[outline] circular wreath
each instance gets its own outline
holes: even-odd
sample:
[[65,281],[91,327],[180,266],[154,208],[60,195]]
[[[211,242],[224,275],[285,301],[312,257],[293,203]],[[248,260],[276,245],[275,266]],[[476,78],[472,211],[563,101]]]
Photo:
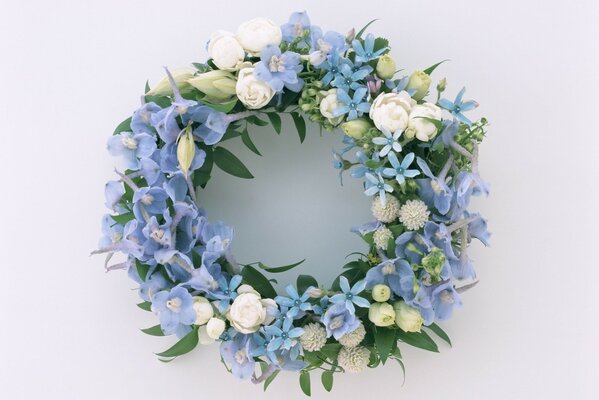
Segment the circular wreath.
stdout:
[[[142,331],[153,336],[176,335],[180,340],[157,356],[168,361],[201,345],[219,342],[223,362],[234,376],[268,386],[281,370],[299,371],[301,390],[310,395],[310,372],[320,370],[324,389],[331,390],[335,372],[358,372],[393,359],[403,365],[398,343],[437,352],[431,333],[450,343],[449,338],[435,322],[448,319],[462,302],[459,294],[477,281],[467,249],[473,237],[487,245],[489,236],[484,218],[467,210],[471,195],[488,194],[488,187],[477,172],[478,145],[485,135],[486,119],[473,122],[463,114],[479,105],[475,101],[463,99],[465,89],[460,90],[453,101],[442,98],[447,85],[445,78],[438,82],[432,95],[430,75],[441,63],[396,79],[397,65],[389,55],[388,41],[362,30],[344,35],[313,26],[305,12],[295,12],[282,27],[262,17],[241,24],[235,34],[219,30],[211,36],[207,48],[210,57],[206,63],[171,71],[151,89],[147,84],[141,107],[117,127],[107,146],[111,155],[123,157],[124,169],[115,171],[119,179],[106,183],[106,204],[113,212],[103,218],[103,237],[96,253],[106,253],[106,270],[123,269],[139,284],[140,307],[157,315],[159,324]],[[254,177],[241,161],[221,144],[238,136],[253,153],[260,154],[250,137],[248,126],[271,124],[277,133],[281,133],[285,113],[290,116],[302,142],[306,134],[306,117],[328,131],[343,130],[343,149],[333,152],[333,167],[364,181],[364,194],[373,198],[371,209],[375,220],[353,229],[368,245],[363,253],[356,252],[329,289],[322,286],[312,276],[300,275],[279,294],[264,274],[287,271],[300,263],[271,268],[261,263],[240,265],[230,252],[234,229],[222,222],[209,222],[194,189],[207,186],[214,166],[240,178]],[[114,253],[124,253],[127,260],[109,265]]]

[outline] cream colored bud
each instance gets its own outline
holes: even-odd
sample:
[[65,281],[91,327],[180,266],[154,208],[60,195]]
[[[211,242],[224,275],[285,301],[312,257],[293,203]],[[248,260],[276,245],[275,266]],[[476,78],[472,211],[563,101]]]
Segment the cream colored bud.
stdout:
[[429,88],[431,84],[431,80],[429,75],[422,71],[416,70],[411,75],[407,86],[407,90],[415,90],[415,92],[411,97],[416,100],[421,100],[428,92]]
[[376,70],[376,74],[382,79],[391,79],[394,75],[397,67],[395,62],[391,56],[386,54],[379,58],[377,63]]
[[[184,90],[189,88],[190,84],[186,82],[193,76],[196,71],[196,69],[192,67],[179,67],[181,68],[176,68],[170,71],[176,85],[180,91],[184,91]],[[169,81],[168,76],[164,76],[160,81],[159,80],[150,91],[146,93],[146,95],[159,96],[169,96],[173,95],[173,91],[171,85]]]
[[416,309],[408,305],[403,301],[397,301],[393,307],[395,311],[395,322],[400,328],[406,332],[421,332],[421,327],[424,321],[419,311]]
[[179,164],[180,168],[186,176],[187,175],[191,166],[193,160],[195,156],[196,148],[193,137],[192,131],[190,128],[186,128],[182,133],[178,141],[177,146],[177,157]]
[[372,296],[375,301],[380,302],[386,302],[390,297],[391,292],[389,286],[382,284],[378,284],[373,287],[372,292]]
[[354,120],[346,122],[341,125],[342,130],[346,135],[351,137],[355,139],[361,139],[373,126],[367,119],[363,118],[359,118]]
[[374,324],[381,327],[389,326],[395,323],[395,319],[396,315],[395,311],[392,305],[388,303],[375,303],[370,305],[368,316],[369,320]]
[[187,82],[210,98],[219,101],[227,100],[233,97],[236,93],[236,86],[237,80],[231,73],[219,70],[215,70],[200,74],[188,80]]

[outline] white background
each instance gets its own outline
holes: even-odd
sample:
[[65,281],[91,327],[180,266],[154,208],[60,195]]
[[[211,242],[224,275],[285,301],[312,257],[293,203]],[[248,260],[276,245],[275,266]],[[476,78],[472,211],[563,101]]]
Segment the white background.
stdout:
[[[101,257],[87,257],[99,238],[104,182],[112,177],[113,161],[103,149],[114,127],[135,108],[146,78],[155,83],[163,65],[174,67],[205,59],[205,40],[216,29],[234,30],[241,21],[263,15],[283,24],[291,11],[307,9],[314,24],[342,32],[381,17],[371,30],[390,39],[397,64],[409,71],[451,57],[433,76],[449,78],[448,95],[453,95],[464,85],[481,106],[477,116],[486,115],[493,124],[482,148],[481,172],[494,188],[491,198],[474,204],[489,220],[494,246],[473,248],[481,284],[464,296],[465,306],[444,326],[453,339],[454,348],[442,345],[440,355],[404,348],[408,379],[402,388],[402,372],[395,363],[355,376],[337,376],[333,394],[327,396],[314,375],[314,398],[494,399],[597,399],[598,369],[597,286],[599,282],[597,140],[599,6],[596,1],[455,0],[451,1],[218,1],[3,1],[0,7],[0,150],[1,182],[0,397],[4,399],[158,399],[250,396],[267,399],[302,399],[295,374],[282,374],[267,391],[229,376],[218,360],[217,346],[204,347],[167,365],[158,362],[153,354],[168,347],[172,339],[152,338],[137,330],[155,324],[154,318],[136,307],[137,296],[124,273],[104,274]],[[258,158],[237,142],[227,146],[243,159],[258,178],[251,183],[219,174],[203,198],[211,216],[236,225],[235,251],[240,261],[278,264],[309,258],[302,272],[314,274],[328,284],[337,273],[346,253],[361,249],[360,239],[347,232],[351,226],[368,220],[368,202],[350,178],[342,189],[330,164],[330,152],[340,135],[320,137],[313,125],[301,147],[291,124],[279,138],[268,128],[251,131],[265,158]],[[279,278],[291,281],[294,272]]]

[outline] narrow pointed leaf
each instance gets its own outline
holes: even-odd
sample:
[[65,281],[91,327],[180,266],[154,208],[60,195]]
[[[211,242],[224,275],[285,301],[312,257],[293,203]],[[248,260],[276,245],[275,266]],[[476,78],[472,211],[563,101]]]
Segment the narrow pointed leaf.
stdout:
[[214,162],[221,170],[235,176],[245,179],[250,179],[254,178],[254,177],[243,163],[234,155],[228,150],[222,147],[215,147],[214,150]]
[[311,396],[311,390],[310,377],[309,373],[305,372],[301,372],[300,374],[299,383],[300,381],[300,386],[305,395],[310,396]]
[[256,269],[248,265],[243,267],[241,274],[243,278],[243,281],[251,286],[259,293],[265,298],[275,298],[277,294],[269,280],[261,273]]
[[443,63],[450,60],[447,59],[445,60],[443,60],[429,67],[422,71],[428,75],[432,74],[437,67]]
[[309,275],[299,275],[297,279],[297,288],[299,293],[303,293],[310,287],[318,287],[318,285],[317,280],[313,277]]
[[154,336],[164,336],[164,334],[160,326],[161,325],[157,325],[152,327],[144,329],[141,329],[141,331],[149,335]]
[[267,115],[273,127],[277,134],[281,134],[281,120],[280,116],[276,113],[267,113]]
[[426,327],[432,331],[443,340],[451,346],[452,346],[451,340],[450,339],[447,333],[435,323],[434,323]]
[[171,347],[165,351],[161,353],[157,353],[158,357],[170,358],[179,356],[187,353],[194,349],[197,345],[199,340],[198,331],[197,327],[194,327],[191,332],[190,332]]
[[423,349],[434,352],[438,352],[438,346],[427,333],[423,331],[419,332],[405,332],[400,329],[397,332],[398,339],[407,344]]
[[247,128],[243,130],[241,135],[242,141],[251,151],[260,156],[262,156],[261,154],[258,150],[255,145],[252,141],[249,135]]
[[132,120],[132,117],[129,117],[123,121],[116,127],[114,132],[113,135],[116,135],[122,132],[130,131],[131,129],[130,125]]
[[151,311],[151,307],[152,303],[150,302],[144,302],[137,304],[138,307],[146,311]]
[[296,112],[292,112],[291,114],[300,139],[300,142],[303,143],[305,139],[306,135],[306,124],[304,119],[300,114]]
[[324,371],[321,376],[321,381],[326,391],[329,392],[332,390],[334,377],[333,372],[329,371]]
[[384,364],[396,345],[396,330],[390,329],[381,328],[377,328],[374,334],[375,344],[382,362]]
[[361,37],[365,32],[368,27],[375,22],[379,20],[378,19],[374,19],[369,22],[357,33],[355,37],[356,39],[360,39]]
[[269,267],[260,262],[258,264],[259,267],[264,270],[271,273],[278,273],[287,271],[292,269],[301,264],[306,260],[304,259],[300,261],[292,264],[291,264],[278,267]]
[[280,370],[275,370],[264,382],[264,386],[263,390],[266,391],[267,389],[277,376],[279,374]]

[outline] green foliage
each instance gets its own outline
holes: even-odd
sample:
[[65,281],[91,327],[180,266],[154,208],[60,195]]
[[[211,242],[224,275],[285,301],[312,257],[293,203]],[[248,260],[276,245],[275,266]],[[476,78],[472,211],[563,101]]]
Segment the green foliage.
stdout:
[[434,352],[438,352],[438,346],[427,333],[423,331],[419,332],[405,332],[400,329],[397,332],[398,339],[407,344],[426,350]]
[[452,346],[451,340],[450,339],[447,333],[435,323],[430,324],[427,328],[433,332],[439,337],[451,346]]
[[150,302],[143,302],[136,305],[143,310],[147,311],[151,311],[151,307],[152,303]]
[[266,391],[266,390],[278,375],[280,371],[281,370],[275,370],[264,382],[263,390]]
[[291,264],[278,267],[271,267],[267,266],[261,262],[258,262],[258,267],[268,272],[273,273],[279,273],[287,271],[292,269],[302,264],[305,260],[305,259],[301,260],[301,261]]
[[254,178],[254,177],[243,163],[234,155],[228,150],[222,147],[214,147],[214,163],[223,171],[235,176],[245,179],[250,179]]
[[423,70],[423,72],[427,74],[427,75],[431,75],[438,66],[447,61],[450,61],[447,59],[439,62]]
[[135,260],[136,268],[137,272],[141,280],[145,282],[147,277],[147,276],[150,266],[143,264],[138,260],[137,259]]
[[157,354],[160,357],[167,358],[173,358],[187,353],[193,350],[197,345],[199,341],[198,331],[198,327],[194,326],[190,332],[171,347],[165,351]]
[[274,298],[278,295],[268,279],[256,269],[249,265],[247,265],[242,268],[241,274],[243,278],[243,282],[251,286],[265,298]]
[[379,20],[378,19],[374,19],[369,22],[362,28],[356,33],[355,38],[359,40],[365,32],[367,28],[375,22]]
[[149,335],[154,336],[164,336],[164,334],[162,330],[160,325],[157,325],[152,327],[144,329],[141,329],[141,331]]
[[388,328],[376,327],[374,331],[374,335],[375,345],[382,363],[384,364],[391,353],[396,346],[397,348],[397,337],[395,329]]
[[281,118],[278,113],[269,112],[267,115],[273,127],[277,134],[281,134],[281,129],[282,123]]
[[333,372],[327,370],[322,373],[321,377],[321,381],[324,388],[327,392],[331,392],[333,385],[334,376]]
[[389,41],[386,39],[381,37],[377,37],[375,40],[374,45],[374,50],[375,52],[382,49],[387,49],[381,54],[387,54],[390,50],[389,45]]
[[306,135],[306,124],[304,118],[300,114],[296,112],[292,112],[291,115],[299,136],[301,144],[302,143],[303,143],[305,139]]
[[242,131],[241,136],[242,141],[246,146],[246,147],[256,154],[260,156],[262,156],[251,139],[248,132],[247,127]]
[[133,212],[128,212],[123,214],[117,215],[111,215],[111,217],[115,222],[119,224],[124,225],[135,218]]
[[308,372],[303,371],[300,374],[299,380],[300,386],[304,394],[308,396],[311,396],[311,389],[310,376]]
[[318,287],[318,285],[317,280],[313,277],[309,275],[299,275],[297,278],[297,288],[299,293],[303,293],[310,287]]
[[121,133],[122,132],[130,131],[131,130],[130,126],[132,119],[132,117],[129,117],[120,123],[115,129],[113,135],[116,135]]

